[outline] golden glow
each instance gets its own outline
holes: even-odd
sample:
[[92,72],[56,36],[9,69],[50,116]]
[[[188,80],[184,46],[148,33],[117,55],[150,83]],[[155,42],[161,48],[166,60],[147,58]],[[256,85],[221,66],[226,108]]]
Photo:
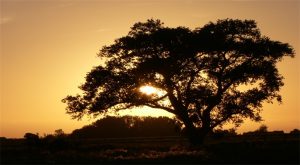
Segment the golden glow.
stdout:
[[121,116],[124,116],[130,114],[130,115],[139,116],[150,116],[154,117],[165,116],[172,118],[174,117],[174,114],[172,114],[166,111],[159,109],[150,108],[145,106],[141,107],[135,108],[133,108],[129,110],[123,110],[117,113]]
[[143,86],[139,88],[140,92],[141,92],[147,95],[158,94],[159,92],[159,90],[151,86],[147,85],[146,85],[144,86]]
[[[0,80],[0,136],[13,137],[22,137],[27,132],[39,133],[41,136],[45,133],[52,133],[57,129],[62,129],[68,133],[94,121],[86,118],[80,121],[74,120],[65,112],[66,105],[61,103],[61,99],[68,95],[74,95],[81,92],[77,87],[83,83],[87,72],[102,62],[96,55],[102,46],[111,44],[114,40],[127,34],[130,28],[135,22],[144,21],[150,18],[159,18],[169,27],[185,26],[190,28],[201,27],[210,21],[214,22],[218,19],[231,18],[256,20],[263,35],[270,37],[271,39],[289,43],[295,48],[296,58],[292,59],[285,58],[278,66],[280,73],[285,77],[284,81],[285,85],[280,92],[283,97],[283,104],[264,104],[262,115],[265,123],[271,130],[280,130],[289,131],[295,128],[300,129],[299,111],[300,107],[300,87],[299,76],[300,64],[299,55],[300,49],[299,31],[300,19],[299,11],[300,1],[288,1],[282,0],[274,1],[229,1],[225,0],[211,1],[182,0],[168,1],[144,0],[124,0],[120,1],[114,0],[83,1],[61,0],[26,1],[6,0],[0,0]],[[241,127],[240,131],[249,131],[259,128],[256,124],[247,121]],[[144,115],[152,115],[158,111],[139,111],[135,111]],[[158,92],[150,88],[147,93]]]

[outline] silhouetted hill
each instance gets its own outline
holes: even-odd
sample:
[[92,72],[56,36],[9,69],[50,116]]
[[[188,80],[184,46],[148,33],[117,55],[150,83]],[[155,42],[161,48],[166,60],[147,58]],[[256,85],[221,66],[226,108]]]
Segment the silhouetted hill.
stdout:
[[120,117],[108,116],[93,123],[93,124],[85,126],[80,129],[74,130],[70,135],[70,137],[77,138],[113,138],[136,137],[147,137],[168,136],[179,136],[179,127],[174,120],[166,117],[157,117],[159,118],[151,117],[146,117],[126,116]]

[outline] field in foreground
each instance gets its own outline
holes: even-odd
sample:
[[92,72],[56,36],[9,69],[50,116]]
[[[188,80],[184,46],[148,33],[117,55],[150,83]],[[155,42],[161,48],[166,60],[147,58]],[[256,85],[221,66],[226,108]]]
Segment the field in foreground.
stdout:
[[172,164],[188,164],[197,163],[208,164],[225,163],[229,164],[236,163],[254,164],[258,163],[263,164],[267,163],[278,164],[299,164],[299,158],[300,140],[299,136],[285,135],[276,136],[237,136],[208,140],[206,144],[201,147],[195,148],[189,146],[186,139],[178,137],[157,137],[149,138],[95,139],[71,139],[63,138],[50,141],[35,143],[27,141],[23,139],[1,139],[1,164],[8,164],[12,163],[23,164],[32,164],[36,163],[41,164],[69,164],[67,163],[78,164],[94,163],[101,164],[101,163],[110,164],[122,163],[129,164],[134,163],[143,164],[147,163],[156,164],[161,164],[165,163]]

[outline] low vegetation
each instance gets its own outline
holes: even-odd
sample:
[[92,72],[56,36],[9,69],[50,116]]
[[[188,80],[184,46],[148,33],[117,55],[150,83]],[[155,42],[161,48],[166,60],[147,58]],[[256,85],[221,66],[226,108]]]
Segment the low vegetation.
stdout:
[[[62,129],[56,130],[53,134],[40,137],[36,134],[30,133],[26,133],[23,139],[14,139],[0,138],[1,150],[1,164],[12,163],[22,164],[25,163],[30,164],[35,163],[58,164],[74,163],[78,164],[95,163],[115,164],[116,163],[156,163],[181,164],[200,163],[204,164],[217,163],[270,163],[293,164],[299,164],[300,131],[296,129],[287,134],[282,131],[278,131],[268,132],[266,126],[261,127],[255,131],[237,135],[234,129],[222,131],[223,130],[216,130],[209,135],[204,145],[196,147],[190,146],[188,139],[184,137],[182,132],[178,131],[176,123],[170,124],[171,120],[164,118],[153,119],[149,118],[145,119],[128,117],[108,117],[108,118],[100,120],[90,125],[74,131],[69,135],[65,134]],[[136,130],[144,136],[120,137],[107,137],[114,134],[107,128],[116,127],[105,123],[116,124],[115,122],[125,121],[129,118],[132,120],[123,126],[123,128]],[[159,128],[159,126],[167,123],[172,130],[165,130],[163,136],[158,136],[159,131],[155,132],[155,128]],[[147,122],[153,122],[152,126],[158,125],[152,129],[155,136],[145,136],[147,131]],[[90,137],[89,131],[95,131],[97,136]],[[100,133],[108,136],[101,136],[96,131],[100,130],[104,131]],[[126,135],[138,135],[132,133]],[[124,130],[117,130],[124,133]],[[133,120],[136,125],[132,124]]]

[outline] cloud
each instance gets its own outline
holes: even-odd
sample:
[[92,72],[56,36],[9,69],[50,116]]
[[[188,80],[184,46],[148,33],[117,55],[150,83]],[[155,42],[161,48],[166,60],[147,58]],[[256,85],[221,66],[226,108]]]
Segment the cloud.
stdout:
[[14,19],[10,17],[3,17],[1,18],[0,19],[0,25],[2,25],[12,21]]

